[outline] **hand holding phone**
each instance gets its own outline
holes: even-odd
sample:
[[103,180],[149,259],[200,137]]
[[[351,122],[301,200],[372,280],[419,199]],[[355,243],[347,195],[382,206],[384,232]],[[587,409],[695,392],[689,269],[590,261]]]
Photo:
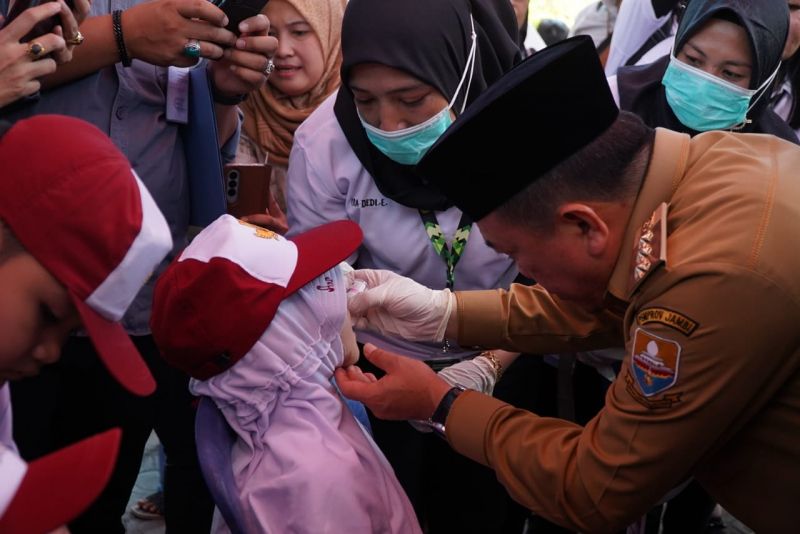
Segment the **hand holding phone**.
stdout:
[[210,0],[227,15],[229,19],[229,23],[225,28],[237,35],[240,35],[239,24],[244,20],[259,14],[267,4],[268,0]]
[[[38,37],[52,32],[57,25],[62,24],[59,15],[54,15],[39,21],[18,41],[23,43],[28,42]],[[53,0],[16,0],[9,11],[8,15],[3,23],[2,27],[5,28],[20,15],[27,10]],[[73,0],[65,0],[70,9],[74,8]]]
[[255,214],[265,213],[269,210],[270,187],[272,167],[266,164],[229,164],[224,167],[225,187],[228,213],[238,218]]
[[288,231],[288,221],[271,191],[270,186],[272,174],[271,166],[264,164],[230,164],[225,167],[224,174],[228,213],[249,223],[264,227],[282,235]]

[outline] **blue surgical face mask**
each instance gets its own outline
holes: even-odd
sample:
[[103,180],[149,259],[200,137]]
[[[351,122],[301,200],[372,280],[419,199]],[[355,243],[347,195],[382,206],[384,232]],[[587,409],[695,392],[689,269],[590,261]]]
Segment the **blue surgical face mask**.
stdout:
[[705,131],[725,129],[740,129],[748,123],[747,114],[764,93],[763,91],[751,104],[752,97],[770,84],[778,72],[779,65],[770,77],[758,88],[753,90],[745,89],[680,61],[672,54],[662,82],[665,87],[667,101],[673,112],[682,124],[695,131]]
[[[472,43],[468,56],[466,66],[459,83],[451,100],[445,108],[424,122],[404,129],[393,131],[386,131],[368,124],[359,113],[360,120],[371,143],[386,156],[396,162],[405,165],[416,165],[452,123],[451,110],[463,84],[469,75],[465,95],[469,94],[472,78],[476,53],[476,34],[474,30],[474,21],[472,21]],[[466,95],[460,111],[462,112],[466,104]]]
[[366,131],[367,136],[373,145],[384,154],[395,162],[405,165],[415,165],[446,130],[452,122],[449,105],[438,113],[426,121],[417,125],[397,131],[385,131],[370,125],[361,118],[362,124]]

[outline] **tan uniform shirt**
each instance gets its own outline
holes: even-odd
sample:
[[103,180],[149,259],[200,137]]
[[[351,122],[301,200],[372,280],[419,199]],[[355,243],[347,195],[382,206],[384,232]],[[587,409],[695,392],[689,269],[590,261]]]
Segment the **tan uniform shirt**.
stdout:
[[[579,531],[603,532],[625,527],[688,477],[695,476],[725,509],[760,533],[797,532],[800,489],[800,148],[769,136],[711,132],[694,137],[658,129],[652,159],[627,229],[623,249],[607,289],[608,310],[598,315],[587,314],[539,289],[513,285],[512,290],[458,293],[460,344],[494,346],[536,353],[598,348],[624,340],[627,352],[619,376],[609,389],[604,410],[584,427],[562,420],[540,417],[470,391],[457,398],[446,423],[448,439],[456,450],[495,469],[501,482],[517,500],[539,514]],[[663,202],[668,204],[665,220],[645,225]]]

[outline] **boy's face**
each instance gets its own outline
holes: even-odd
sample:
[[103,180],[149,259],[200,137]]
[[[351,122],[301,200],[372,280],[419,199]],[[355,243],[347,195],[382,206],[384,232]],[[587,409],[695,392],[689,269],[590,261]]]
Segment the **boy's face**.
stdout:
[[37,374],[42,366],[56,361],[60,357],[61,348],[70,332],[81,325],[80,318],[63,285],[57,280],[28,252],[19,252],[8,257],[0,263],[0,386],[7,381]]

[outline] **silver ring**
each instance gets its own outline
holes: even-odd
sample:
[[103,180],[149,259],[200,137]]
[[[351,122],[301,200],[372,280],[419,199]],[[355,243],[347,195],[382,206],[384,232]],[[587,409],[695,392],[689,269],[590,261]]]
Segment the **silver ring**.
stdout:
[[183,49],[183,55],[187,57],[194,58],[200,58],[201,49],[199,41],[196,39],[191,39],[186,44]]
[[269,58],[267,65],[263,71],[266,76],[269,76],[275,70],[275,66],[273,60]]

